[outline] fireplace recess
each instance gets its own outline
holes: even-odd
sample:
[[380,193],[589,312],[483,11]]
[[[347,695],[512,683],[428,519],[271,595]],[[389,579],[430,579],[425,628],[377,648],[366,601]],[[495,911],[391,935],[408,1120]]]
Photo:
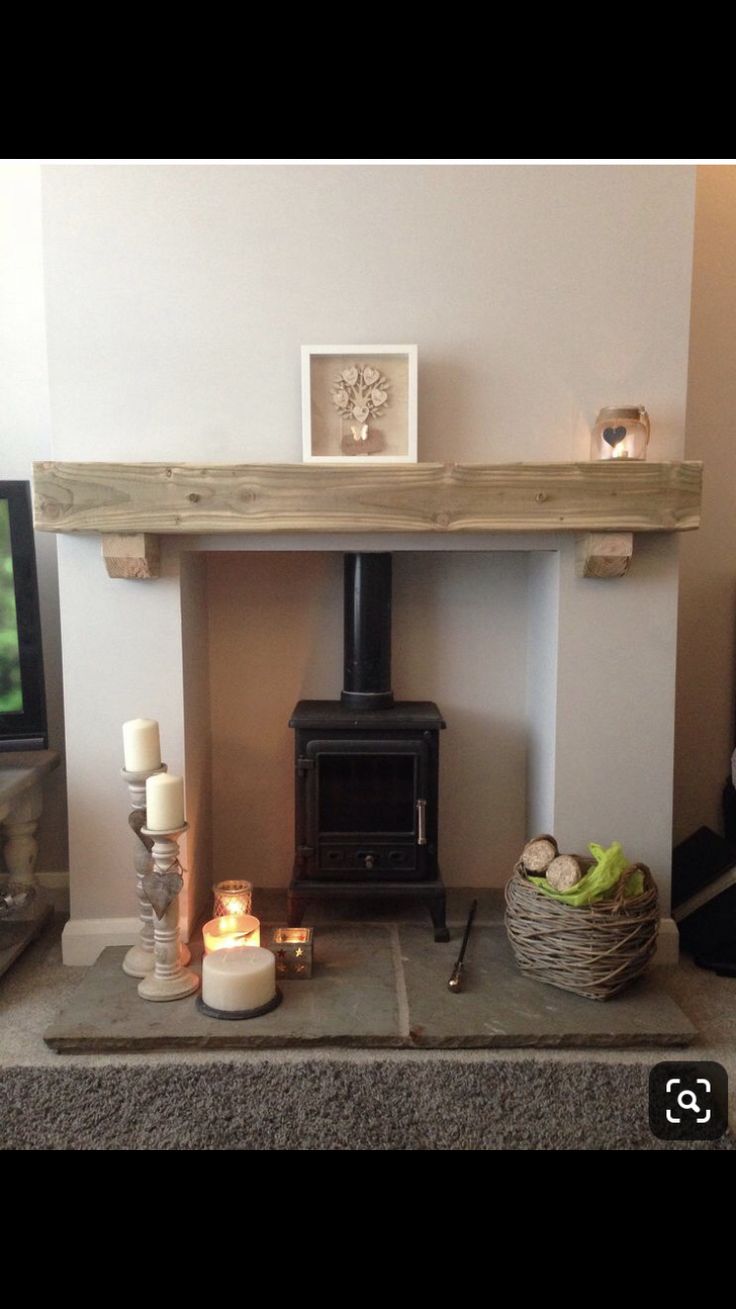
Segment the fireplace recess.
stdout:
[[391,554],[369,552],[344,555],[344,687],[340,700],[298,701],[288,724],[295,730],[296,820],[294,872],[289,891],[289,924],[300,925],[306,900],[333,900],[338,897],[407,898],[427,904],[437,942],[450,939],[445,920],[445,892],[438,867],[438,787],[439,733],[446,725],[435,703],[422,701],[395,701],[391,687]]

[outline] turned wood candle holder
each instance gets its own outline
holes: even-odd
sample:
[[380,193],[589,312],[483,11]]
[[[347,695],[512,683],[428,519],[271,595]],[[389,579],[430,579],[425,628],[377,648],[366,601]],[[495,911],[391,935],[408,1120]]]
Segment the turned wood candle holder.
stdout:
[[151,902],[154,937],[154,968],[139,982],[138,993],[144,999],[154,1001],[167,1001],[185,997],[199,989],[200,981],[198,974],[186,969],[182,961],[179,928],[179,895],[181,887],[174,887],[175,879],[180,876],[179,853],[179,836],[189,828],[186,822],[175,829],[156,831],[143,826],[140,834],[152,841],[151,858],[154,869],[143,878],[143,890]]
[[[167,771],[167,765],[163,763],[156,769],[140,771],[121,770],[121,774],[128,786],[131,808],[128,821],[134,836],[134,848],[133,859],[136,876],[136,893],[139,909],[140,930],[138,942],[129,949],[124,958],[122,968],[127,975],[140,979],[152,972],[154,967],[154,938],[153,909],[143,890],[143,878],[153,867],[151,852],[152,840],[143,836],[142,832],[146,819],[146,799],[145,784],[149,777]],[[181,963],[186,966],[190,961],[190,954],[186,946],[181,945]]]
[[143,892],[143,878],[153,867],[150,852],[152,842],[141,835],[145,823],[146,813],[145,783],[148,778],[167,769],[167,764],[162,764],[156,769],[140,771],[121,770],[121,774],[128,786],[131,808],[128,821],[134,836],[134,848],[133,859],[136,876],[136,892],[139,909],[140,930],[138,942],[128,950],[122,964],[123,971],[128,975],[140,979],[152,972],[154,965],[154,942],[153,909]]

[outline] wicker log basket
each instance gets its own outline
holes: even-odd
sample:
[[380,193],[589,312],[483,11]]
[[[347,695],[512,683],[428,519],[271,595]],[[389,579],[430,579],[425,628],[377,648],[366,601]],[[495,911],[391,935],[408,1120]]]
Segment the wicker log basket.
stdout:
[[[518,862],[505,890],[506,908],[505,922],[509,941],[519,966],[525,972],[539,980],[590,999],[606,1000],[614,996],[643,972],[655,951],[658,926],[657,889],[649,869],[641,863],[630,865],[624,870],[613,897],[587,906],[573,906],[558,901],[543,893],[528,877],[523,864]],[[639,869],[644,875],[644,890],[641,895],[624,898],[624,889],[631,875]],[[576,856],[584,874],[593,865],[593,860]]]

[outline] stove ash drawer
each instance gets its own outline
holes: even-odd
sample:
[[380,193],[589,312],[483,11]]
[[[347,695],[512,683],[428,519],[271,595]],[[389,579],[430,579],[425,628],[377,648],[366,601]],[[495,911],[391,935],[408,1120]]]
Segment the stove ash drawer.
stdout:
[[384,879],[394,876],[398,878],[409,876],[417,872],[416,844],[379,843],[368,841],[357,845],[346,845],[328,842],[320,842],[318,863],[320,876],[354,876],[358,874],[369,879],[374,874]]

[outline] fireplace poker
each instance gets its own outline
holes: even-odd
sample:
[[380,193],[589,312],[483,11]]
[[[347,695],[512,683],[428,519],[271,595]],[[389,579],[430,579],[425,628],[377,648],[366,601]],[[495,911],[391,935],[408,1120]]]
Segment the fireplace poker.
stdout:
[[477,899],[474,899],[471,905],[460,950],[459,954],[452,973],[448,983],[448,989],[453,992],[459,992],[462,988],[462,980],[464,968],[464,958],[470,934],[478,903]]

